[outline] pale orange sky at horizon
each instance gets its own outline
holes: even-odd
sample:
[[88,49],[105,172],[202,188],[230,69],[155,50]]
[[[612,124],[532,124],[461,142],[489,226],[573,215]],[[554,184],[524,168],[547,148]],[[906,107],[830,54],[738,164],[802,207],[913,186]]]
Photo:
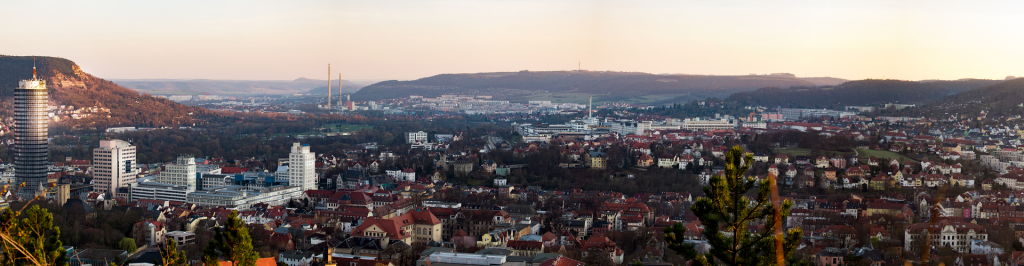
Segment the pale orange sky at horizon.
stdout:
[[359,79],[414,79],[445,73],[563,70],[575,69],[579,60],[583,69],[664,73],[739,75],[784,72],[804,77],[830,76],[849,79],[886,78],[911,80],[975,78],[1000,79],[1012,75],[1024,77],[1024,38],[1017,33],[1024,31],[1023,1],[774,1],[528,1],[451,1],[255,1],[239,2],[179,1],[150,2],[132,1],[99,2],[59,1],[4,2],[0,6],[7,11],[0,21],[0,54],[57,56],[73,60],[87,72],[106,79],[194,79],[289,80],[301,77],[326,80],[328,63],[332,64],[332,78]]

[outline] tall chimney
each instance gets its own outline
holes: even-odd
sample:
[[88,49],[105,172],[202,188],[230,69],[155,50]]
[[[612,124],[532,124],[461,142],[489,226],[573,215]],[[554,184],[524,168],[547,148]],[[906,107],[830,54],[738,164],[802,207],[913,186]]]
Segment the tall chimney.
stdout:
[[588,109],[588,118],[591,117],[592,117],[592,100],[593,96],[590,96],[589,100]]
[[332,97],[331,92],[332,92],[331,87],[331,79],[330,68],[330,64],[328,64],[328,86],[327,90],[328,90],[327,109],[331,109],[331,101]]
[[339,79],[338,77],[339,85],[339,95],[340,95],[344,94],[342,92],[342,85],[341,74],[339,71]]
[[338,76],[338,95],[341,95],[341,74],[339,71]]

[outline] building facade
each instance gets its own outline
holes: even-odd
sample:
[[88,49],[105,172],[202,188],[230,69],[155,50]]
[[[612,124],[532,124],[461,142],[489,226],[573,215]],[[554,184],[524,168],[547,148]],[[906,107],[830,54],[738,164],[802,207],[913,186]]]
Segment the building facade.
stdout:
[[311,152],[308,144],[302,144],[295,142],[291,148],[291,151],[289,155],[289,165],[288,169],[289,179],[289,185],[292,186],[299,187],[301,191],[316,189],[317,187],[317,176],[315,172],[315,154]]
[[925,241],[930,230],[931,246],[936,247],[949,247],[958,252],[965,253],[970,252],[972,240],[977,240],[988,241],[988,235],[984,226],[972,223],[952,222],[938,224],[920,223],[909,225],[905,233],[904,249],[913,252],[920,252],[919,247],[924,245],[917,244],[921,241]]
[[420,131],[416,132],[405,132],[407,143],[408,144],[425,143],[429,142],[428,135],[428,133],[423,131]]
[[[47,138],[48,130],[47,103],[48,95],[45,81],[37,79],[33,67],[33,79],[19,81],[19,86],[14,92],[14,114],[15,136],[14,155],[15,175],[16,183],[24,183],[26,188],[34,188],[47,183],[48,162],[48,145]],[[31,196],[32,190],[22,190],[20,194]]]
[[190,192],[197,190],[197,183],[196,166],[194,158],[190,156],[179,156],[174,164],[170,164],[166,165],[164,171],[160,173],[160,175],[157,180],[158,183],[162,183],[184,187]]
[[118,188],[129,187],[135,183],[138,170],[136,166],[136,147],[122,140],[101,140],[98,148],[93,150],[94,156],[93,162],[94,190],[101,193],[105,193],[114,194],[114,197],[126,198],[129,196],[125,193],[116,193]]

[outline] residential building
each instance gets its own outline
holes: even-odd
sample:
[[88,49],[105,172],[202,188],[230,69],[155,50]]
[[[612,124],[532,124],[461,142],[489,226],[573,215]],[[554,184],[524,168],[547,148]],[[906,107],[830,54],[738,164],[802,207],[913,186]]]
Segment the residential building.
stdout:
[[361,224],[352,231],[352,235],[358,237],[375,237],[393,240],[400,240],[408,244],[415,242],[426,242],[433,241],[438,242],[442,241],[442,222],[432,213],[425,209],[416,209],[401,215],[387,219],[381,219],[373,217],[368,218]]
[[171,231],[173,232],[168,232],[164,234],[166,240],[175,241],[179,248],[184,246],[189,245],[195,244],[196,239],[195,238],[196,234],[192,232],[182,231]]

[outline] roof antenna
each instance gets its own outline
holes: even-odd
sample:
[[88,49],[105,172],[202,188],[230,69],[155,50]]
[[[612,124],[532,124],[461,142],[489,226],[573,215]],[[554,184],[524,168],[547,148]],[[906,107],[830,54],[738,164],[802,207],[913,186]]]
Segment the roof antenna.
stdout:
[[36,60],[34,56],[33,59],[33,80],[35,80],[37,79],[36,66]]

